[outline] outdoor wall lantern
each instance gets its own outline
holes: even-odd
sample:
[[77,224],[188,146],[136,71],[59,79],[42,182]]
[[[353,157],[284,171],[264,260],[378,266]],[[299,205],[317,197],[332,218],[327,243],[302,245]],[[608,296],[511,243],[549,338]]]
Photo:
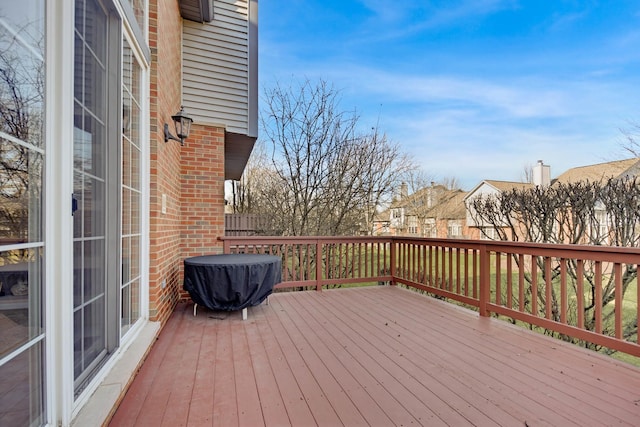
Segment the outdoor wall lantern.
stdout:
[[174,122],[175,130],[177,137],[171,134],[169,130],[169,126],[166,122],[164,125],[164,134],[165,142],[167,142],[171,139],[172,140],[179,141],[181,145],[184,145],[184,139],[188,138],[191,124],[193,120],[185,114],[183,106],[180,111],[171,117]]

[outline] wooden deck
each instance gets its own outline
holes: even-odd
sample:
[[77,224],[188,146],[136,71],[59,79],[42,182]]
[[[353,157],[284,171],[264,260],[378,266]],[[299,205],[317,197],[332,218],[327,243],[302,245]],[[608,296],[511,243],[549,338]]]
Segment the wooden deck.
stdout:
[[111,421],[110,426],[307,426],[408,425],[491,426],[570,426],[640,425],[640,369],[607,357],[508,324],[405,289],[383,286],[314,292],[276,293],[269,298],[269,303],[249,309],[249,319],[242,322],[240,312],[222,313],[199,308],[197,317],[193,317],[192,304],[181,304],[174,312]]

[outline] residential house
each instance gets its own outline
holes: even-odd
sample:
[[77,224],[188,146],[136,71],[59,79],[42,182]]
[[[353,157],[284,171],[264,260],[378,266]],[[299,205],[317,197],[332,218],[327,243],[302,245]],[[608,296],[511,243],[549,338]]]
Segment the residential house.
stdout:
[[429,186],[421,189],[409,196],[407,184],[403,183],[400,188],[399,194],[391,204],[389,208],[377,214],[374,220],[374,235],[399,235],[441,238],[471,238],[470,229],[466,226],[465,219],[466,212],[464,202],[464,197],[466,193],[459,189],[448,189],[444,186],[433,183]]
[[[640,171],[640,158],[629,159],[571,168],[552,180],[551,178],[550,167],[539,160],[532,170],[531,183],[484,180],[470,191],[465,198],[465,202],[467,209],[467,225],[480,230],[481,238],[492,239],[497,239],[496,230],[488,224],[478,224],[473,212],[471,202],[475,197],[486,196],[516,189],[531,189],[537,186],[552,186],[560,183],[565,184],[580,182],[602,182],[612,178],[616,179],[638,175]],[[599,223],[607,224],[604,208],[601,213]]]
[[469,228],[476,229],[477,233],[475,238],[493,240],[498,239],[498,234],[493,225],[484,223],[478,223],[473,211],[471,201],[478,197],[486,197],[499,194],[499,193],[516,189],[528,189],[533,188],[534,184],[528,183],[493,180],[483,180],[464,196],[466,224]]
[[[257,0],[69,0],[59,1],[27,0],[0,3],[0,206],[0,284],[0,425],[99,425],[123,392],[160,328],[182,296],[183,258],[222,250],[218,237],[224,235],[224,180],[240,178],[257,136]],[[182,107],[194,124],[173,129]]]

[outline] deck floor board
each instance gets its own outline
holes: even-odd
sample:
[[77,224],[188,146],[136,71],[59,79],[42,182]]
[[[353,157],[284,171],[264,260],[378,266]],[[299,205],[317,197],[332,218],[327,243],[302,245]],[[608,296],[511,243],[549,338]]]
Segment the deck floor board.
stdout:
[[200,309],[194,318],[191,303],[182,303],[176,308],[111,421],[110,426],[182,425],[197,426],[418,425],[466,426],[640,425],[640,368],[494,319],[479,317],[477,313],[404,289],[386,286],[373,287],[272,294],[268,304],[250,308],[248,321],[242,321],[240,312],[223,313]]

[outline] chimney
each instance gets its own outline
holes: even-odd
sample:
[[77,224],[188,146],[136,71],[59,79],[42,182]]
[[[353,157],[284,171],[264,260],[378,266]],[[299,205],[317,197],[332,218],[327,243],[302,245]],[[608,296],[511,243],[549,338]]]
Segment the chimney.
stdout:
[[400,198],[401,200],[407,197],[408,195],[408,187],[407,183],[403,182],[402,181],[400,188]]
[[540,186],[544,187],[549,186],[551,182],[550,173],[550,165],[543,165],[543,160],[538,160],[537,164],[533,167],[532,174],[532,183],[536,186]]

